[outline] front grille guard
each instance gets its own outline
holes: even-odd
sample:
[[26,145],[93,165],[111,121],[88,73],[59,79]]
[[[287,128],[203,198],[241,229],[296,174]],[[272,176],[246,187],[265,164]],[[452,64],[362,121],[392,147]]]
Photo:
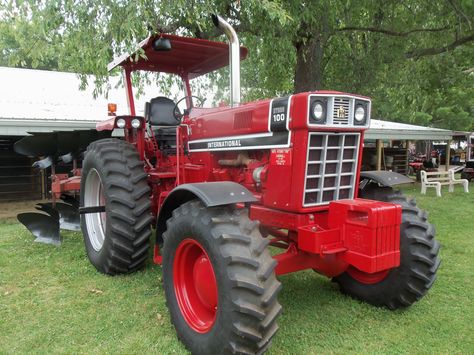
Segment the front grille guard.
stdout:
[[310,132],[308,136],[308,141],[303,198],[303,207],[309,207],[323,205],[327,204],[331,201],[345,199],[353,199],[355,194],[355,188],[357,172],[360,136],[360,133],[330,133]]

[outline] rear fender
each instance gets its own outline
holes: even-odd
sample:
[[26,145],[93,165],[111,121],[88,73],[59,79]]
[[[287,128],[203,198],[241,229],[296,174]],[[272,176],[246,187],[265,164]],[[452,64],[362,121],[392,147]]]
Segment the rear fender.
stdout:
[[240,203],[256,202],[257,200],[251,192],[240,184],[233,182],[207,182],[205,183],[196,183],[184,184],[177,187],[167,196],[160,209],[157,220],[156,229],[156,245],[162,245],[163,240],[162,235],[166,229],[166,221],[172,216],[172,212],[181,205],[191,200],[198,199],[207,207],[212,207]]

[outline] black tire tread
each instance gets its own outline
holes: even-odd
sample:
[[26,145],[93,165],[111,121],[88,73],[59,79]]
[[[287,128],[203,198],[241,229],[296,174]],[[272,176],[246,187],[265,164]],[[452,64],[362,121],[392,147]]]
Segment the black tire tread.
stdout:
[[[226,344],[216,353],[257,354],[265,351],[271,343],[271,339],[278,329],[276,321],[281,312],[281,307],[276,298],[282,286],[273,272],[276,265],[267,248],[268,242],[260,236],[259,224],[249,220],[246,209],[239,210],[231,208],[207,208],[199,201],[194,200],[189,202],[174,210],[172,216],[167,222],[167,230],[164,234],[164,241],[163,255],[167,253],[167,240],[173,237],[174,226],[182,221],[185,215],[190,215],[194,220],[198,220],[204,225],[208,225],[214,243],[218,245],[218,249],[225,266],[227,278],[226,282],[229,286],[228,298],[232,301],[229,306],[229,315],[226,321],[230,323],[230,331],[223,335],[227,339],[220,339]],[[192,353],[201,353],[188,343],[186,338],[178,330],[178,335],[181,340]],[[172,314],[172,323],[176,325],[176,320]]]
[[114,275],[134,272],[144,267],[148,258],[148,254],[151,232],[151,202],[148,195],[150,191],[147,181],[147,175],[143,169],[143,164],[134,146],[125,141],[113,138],[109,138],[96,141],[90,144],[86,152],[85,161],[92,158],[98,166],[99,163],[105,179],[103,183],[106,190],[106,209],[109,228],[106,232],[106,238],[110,238],[110,243],[105,257],[96,268],[105,274]]

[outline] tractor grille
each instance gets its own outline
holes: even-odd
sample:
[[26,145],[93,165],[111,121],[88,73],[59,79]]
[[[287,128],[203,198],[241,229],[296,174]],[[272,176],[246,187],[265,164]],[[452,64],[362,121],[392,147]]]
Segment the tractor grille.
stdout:
[[308,141],[307,162],[303,203],[303,207],[315,206],[329,203],[330,201],[344,199],[352,199],[354,195],[359,146],[359,133],[318,133],[309,133]]
[[348,125],[349,123],[349,119],[350,101],[348,98],[336,97],[334,98],[333,115],[333,124],[336,125]]

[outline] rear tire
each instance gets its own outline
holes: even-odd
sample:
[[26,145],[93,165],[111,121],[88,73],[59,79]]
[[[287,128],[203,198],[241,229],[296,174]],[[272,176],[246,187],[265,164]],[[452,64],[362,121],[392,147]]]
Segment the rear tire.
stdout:
[[[252,354],[264,352],[271,345],[271,340],[278,328],[276,320],[282,308],[276,299],[281,287],[274,274],[276,262],[270,255],[267,247],[268,241],[259,234],[258,223],[250,221],[247,216],[247,209],[237,210],[230,207],[217,207],[207,208],[199,201],[194,200],[186,203],[172,212],[173,216],[167,221],[167,230],[164,234],[163,257],[163,280],[166,298],[172,322],[180,339],[193,354],[213,354],[236,353]],[[211,264],[212,268],[207,267],[207,273],[203,273],[201,267],[202,261]],[[187,257],[193,259],[191,263],[182,259]],[[200,297],[190,297],[191,293]],[[182,252],[187,247],[190,251]],[[208,277],[197,277],[204,274]]]
[[391,270],[374,274],[366,274],[354,269],[350,269],[341,275],[333,278],[339,285],[342,292],[356,298],[377,306],[385,306],[391,309],[395,309],[407,307],[422,298],[432,286],[436,278],[436,273],[440,263],[438,255],[440,244],[435,238],[435,229],[427,220],[426,212],[418,208],[414,200],[409,200],[400,193],[389,187],[380,187],[376,184],[371,184],[359,193],[359,197],[398,204],[402,206],[402,223],[400,227],[400,266]]
[[140,159],[135,148],[127,142],[116,139],[103,139],[90,144],[83,162],[80,200],[81,206],[88,207],[105,205],[105,213],[90,213],[81,215],[81,225],[87,254],[90,261],[100,272],[111,275],[129,273],[143,268],[148,258],[149,243],[151,220],[149,189],[147,182],[147,175],[143,169],[143,163]]

